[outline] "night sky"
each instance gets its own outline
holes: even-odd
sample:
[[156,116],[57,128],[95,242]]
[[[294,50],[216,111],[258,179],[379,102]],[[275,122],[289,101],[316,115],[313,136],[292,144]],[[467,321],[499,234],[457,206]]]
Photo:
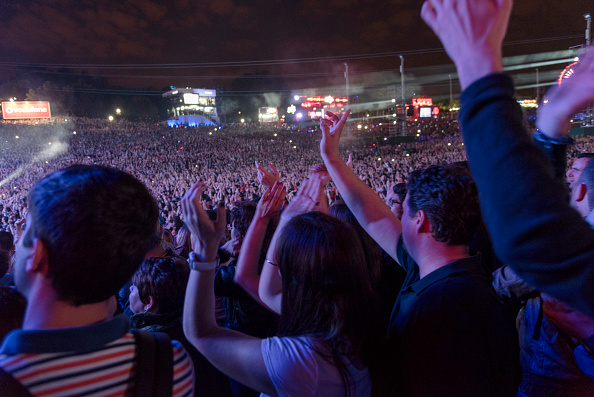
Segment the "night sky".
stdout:
[[[186,85],[224,88],[232,79],[245,73],[254,73],[266,70],[281,76],[290,88],[308,87],[314,84],[337,84],[342,80],[343,62],[348,62],[352,76],[375,71],[397,70],[399,63],[398,52],[406,52],[405,62],[410,71],[423,67],[450,63],[443,52],[426,51],[442,47],[419,16],[422,2],[405,0],[329,0],[324,2],[311,0],[280,1],[242,0],[191,1],[187,0],[152,1],[148,0],[93,1],[85,0],[32,0],[0,1],[0,79],[9,75],[16,63],[60,64],[74,72],[86,71],[107,76],[112,83],[128,87],[161,87],[171,85]],[[594,1],[517,0],[506,42],[530,41],[526,44],[508,44],[504,49],[505,56],[561,50],[583,43],[586,24],[583,17],[586,12],[594,13]],[[271,60],[299,60],[275,65],[261,64]],[[207,67],[206,63],[234,62],[233,66],[213,65]],[[323,61],[303,62],[304,58],[323,58]],[[244,62],[261,63],[249,66]]]

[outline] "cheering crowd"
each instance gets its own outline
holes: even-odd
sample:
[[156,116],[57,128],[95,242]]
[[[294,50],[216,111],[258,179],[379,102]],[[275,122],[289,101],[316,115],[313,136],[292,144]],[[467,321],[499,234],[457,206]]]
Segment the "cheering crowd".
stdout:
[[440,39],[456,66],[463,92],[459,120],[462,137],[450,135],[458,123],[436,120],[423,135],[433,139],[398,145],[362,144],[344,131],[351,111],[323,118],[315,131],[245,127],[176,129],[156,125],[83,119],[35,126],[12,123],[0,126],[4,143],[0,164],[2,217],[0,264],[6,268],[0,301],[4,338],[0,347],[0,390],[10,395],[72,396],[76,395],[273,396],[594,396],[594,150],[591,136],[574,141],[565,135],[571,117],[594,97],[594,50],[585,53],[570,80],[552,90],[539,110],[535,133],[527,129],[509,77],[502,72],[501,48],[512,6],[511,0],[427,0],[420,15]]

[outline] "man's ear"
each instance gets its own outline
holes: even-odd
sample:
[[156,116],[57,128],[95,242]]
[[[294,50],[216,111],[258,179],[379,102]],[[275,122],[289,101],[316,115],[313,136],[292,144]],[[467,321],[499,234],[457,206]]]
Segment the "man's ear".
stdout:
[[420,210],[417,212],[415,224],[418,233],[431,233],[431,225],[428,218],[423,210]]
[[143,308],[145,312],[149,312],[154,313],[156,312],[156,306],[153,297],[149,295],[148,299],[149,301],[148,303],[144,304]]
[[41,274],[45,276],[48,272],[48,253],[47,248],[43,241],[38,238],[34,238],[32,242],[32,248],[31,253],[28,257],[26,263],[26,270],[30,272],[36,272]]

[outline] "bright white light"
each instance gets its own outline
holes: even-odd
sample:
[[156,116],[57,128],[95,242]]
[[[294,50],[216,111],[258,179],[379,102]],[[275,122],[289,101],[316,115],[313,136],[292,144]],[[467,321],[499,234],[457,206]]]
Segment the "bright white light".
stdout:
[[209,132],[209,135],[212,135],[212,132]]
[[242,118],[241,121],[241,123],[244,123],[245,121],[246,120]]
[[301,119],[303,115],[301,114],[303,113],[297,113],[296,116],[297,119]]
[[296,149],[297,147],[298,146],[293,146],[293,149]]
[[17,136],[15,136],[16,139],[20,139],[19,138],[18,134]]
[[114,117],[110,115],[109,118],[108,116],[109,121],[113,121]]
[[299,95],[295,95],[294,98],[294,100],[297,100],[295,101],[299,100],[300,96]]
[[73,131],[73,134],[76,135],[76,131]]
[[358,124],[360,125],[357,125],[357,128],[360,129],[362,128],[362,125]]
[[119,109],[116,109],[116,113],[119,114],[121,113],[121,109],[117,108]]
[[448,146],[451,146],[451,143],[448,143]]
[[392,99],[392,103],[395,103],[397,101],[394,99]]
[[332,103],[334,100],[335,99],[331,96],[326,96],[328,97],[324,97],[326,98],[324,99],[326,103]]
[[381,157],[380,158],[379,156],[378,161],[381,161]]
[[407,152],[406,156],[409,157],[409,154]]
[[386,136],[385,138],[384,136],[384,140],[387,140]]
[[274,136],[277,137],[277,133],[274,133]]

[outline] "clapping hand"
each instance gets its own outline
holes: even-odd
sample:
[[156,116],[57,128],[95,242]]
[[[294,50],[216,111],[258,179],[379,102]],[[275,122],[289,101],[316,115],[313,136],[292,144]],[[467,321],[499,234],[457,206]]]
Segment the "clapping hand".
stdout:
[[214,260],[217,254],[218,246],[225,232],[226,222],[225,207],[217,206],[217,220],[211,221],[208,215],[202,206],[201,201],[201,196],[204,191],[206,186],[203,180],[198,180],[184,195],[181,201],[184,220],[186,225],[195,239],[194,250],[199,257],[201,261],[208,262]]
[[281,219],[288,221],[295,216],[312,211],[328,212],[328,206],[324,192],[324,188],[328,182],[328,178],[319,173],[314,173],[309,176],[311,177],[303,182],[297,195],[290,203],[281,215]]
[[278,214],[284,202],[287,193],[286,189],[282,183],[276,182],[272,187],[268,188],[259,201],[256,208],[255,218],[262,218],[270,220],[271,219]]
[[267,189],[273,186],[276,182],[280,182],[280,174],[272,162],[269,163],[272,173],[263,168],[257,160],[255,163],[257,170],[257,176],[259,183]]

